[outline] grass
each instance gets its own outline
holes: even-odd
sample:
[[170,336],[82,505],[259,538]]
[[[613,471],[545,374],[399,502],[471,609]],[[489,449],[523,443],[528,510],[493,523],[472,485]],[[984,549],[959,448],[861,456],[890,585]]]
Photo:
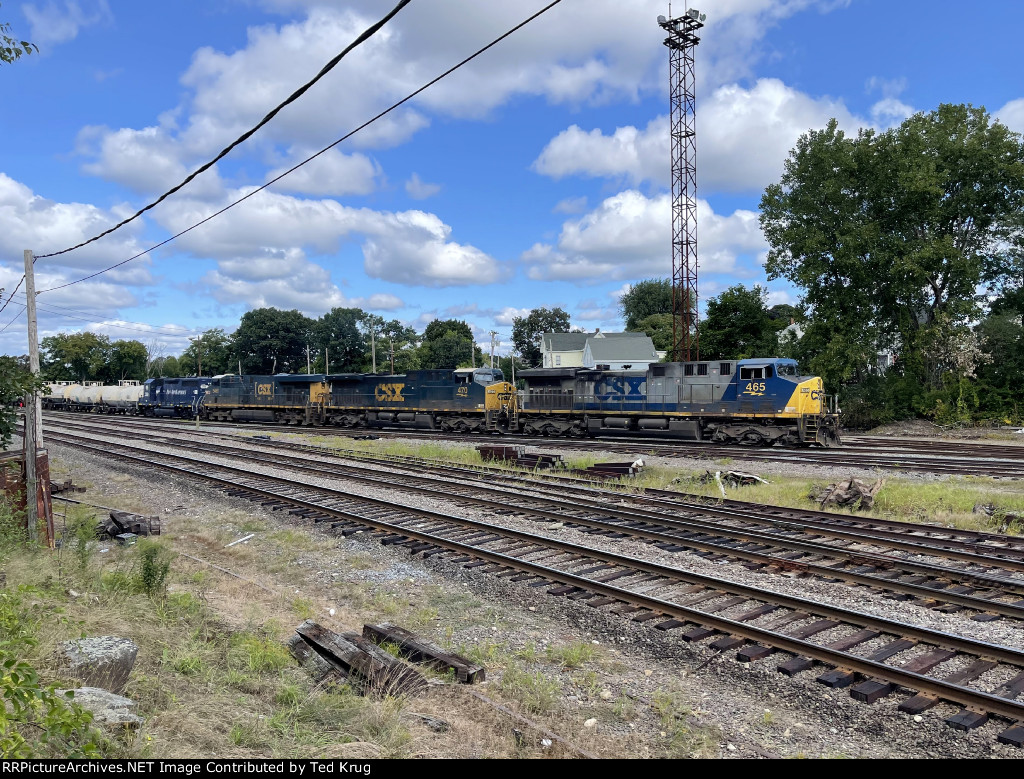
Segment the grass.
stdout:
[[580,641],[563,645],[551,646],[546,649],[547,658],[557,663],[564,668],[575,669],[593,660],[598,655],[598,647],[588,642]]

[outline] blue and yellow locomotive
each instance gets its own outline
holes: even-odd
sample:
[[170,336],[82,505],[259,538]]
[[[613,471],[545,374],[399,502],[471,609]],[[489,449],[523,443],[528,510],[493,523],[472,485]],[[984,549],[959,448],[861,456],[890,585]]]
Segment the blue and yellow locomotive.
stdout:
[[529,435],[595,435],[620,434],[669,436],[686,439],[768,445],[774,444],[835,446],[840,444],[838,415],[830,410],[820,377],[799,376],[795,360],[773,358],[741,360],[651,364],[646,371],[570,368],[530,369],[519,374],[526,384],[516,411],[520,430]]

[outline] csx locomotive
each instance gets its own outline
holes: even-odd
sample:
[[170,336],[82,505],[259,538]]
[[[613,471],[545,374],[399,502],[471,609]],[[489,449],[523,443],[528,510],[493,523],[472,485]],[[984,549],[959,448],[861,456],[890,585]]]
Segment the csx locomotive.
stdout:
[[[521,390],[507,381],[498,369],[418,370],[398,375],[345,373],[322,375],[227,375],[204,379],[168,379],[147,381],[136,412],[151,415],[195,416],[212,421],[252,421],[354,428],[392,427],[442,431],[572,436],[620,435],[669,437],[755,445],[840,445],[838,413],[817,377],[799,376],[795,360],[774,358],[741,360],[653,364],[641,371],[576,368],[533,369],[520,372]],[[187,405],[170,395],[156,396],[156,382],[190,382]]]

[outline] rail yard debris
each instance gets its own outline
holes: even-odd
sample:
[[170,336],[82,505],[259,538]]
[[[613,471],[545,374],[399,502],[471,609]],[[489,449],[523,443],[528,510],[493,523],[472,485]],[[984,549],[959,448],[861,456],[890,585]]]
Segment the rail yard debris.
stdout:
[[354,632],[335,633],[308,619],[296,628],[296,635],[288,643],[289,650],[299,663],[310,672],[318,683],[347,682],[362,694],[369,694],[378,696],[417,693],[426,688],[427,682],[422,674],[389,654],[372,641]]
[[873,506],[875,498],[885,483],[886,479],[879,479],[874,484],[870,485],[853,478],[813,491],[807,496],[819,503],[822,508],[827,505],[847,506],[862,510],[868,510]]
[[423,663],[439,671],[452,671],[459,682],[466,684],[472,684],[485,681],[486,671],[484,667],[464,657],[447,651],[426,639],[398,626],[388,623],[380,624],[365,624],[363,628],[363,637],[378,643],[387,643],[397,646],[401,656],[413,662]]
[[114,539],[126,534],[140,536],[161,535],[161,521],[159,516],[152,516],[148,517],[127,512],[111,510],[108,518],[100,521],[96,527],[97,536],[102,539],[107,538]]
[[703,484],[707,484],[713,482],[721,482],[731,487],[748,486],[759,484],[771,484],[766,480],[753,474],[735,471],[717,472],[706,471],[699,481]]
[[532,470],[547,470],[551,469],[564,470],[569,474],[594,479],[611,479],[638,475],[646,465],[642,457],[626,462],[597,463],[584,469],[570,469],[561,455],[552,453],[528,452],[523,445],[492,445],[488,444],[475,447],[484,461],[501,461]]

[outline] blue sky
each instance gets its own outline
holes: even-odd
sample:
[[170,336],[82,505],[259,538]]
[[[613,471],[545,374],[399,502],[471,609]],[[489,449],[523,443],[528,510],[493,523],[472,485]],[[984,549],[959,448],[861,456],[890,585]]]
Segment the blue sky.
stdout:
[[[179,354],[190,336],[217,325],[231,331],[248,308],[270,305],[317,316],[335,306],[357,306],[422,329],[434,317],[466,319],[485,345],[492,328],[509,344],[512,318],[538,306],[563,306],[582,328],[621,329],[616,300],[630,282],[670,274],[667,55],[655,17],[669,12],[666,1],[565,0],[555,9],[401,110],[224,215],[138,261],[87,282],[39,295],[41,336],[84,329],[143,341],[158,353]],[[22,251],[55,252],[100,232],[175,184],[259,119],[393,5],[389,0],[240,0],[153,2],[118,0],[5,0],[0,18],[42,50],[0,70],[0,285],[10,294],[22,273]],[[851,0],[709,0],[695,5],[709,16],[697,54],[700,295],[705,300],[733,284],[764,284],[764,243],[755,214],[762,189],[779,177],[785,156],[800,134],[836,118],[844,129],[884,128],[945,101],[983,105],[1014,129],[1024,131],[1024,94],[1016,63],[1024,5],[993,0],[972,3]],[[186,227],[344,134],[540,8],[544,0],[414,0],[395,20],[228,158],[140,220],[82,250],[37,262],[37,289],[46,290],[119,262]],[[0,316],[0,346],[7,354],[27,351],[20,293]],[[770,302],[797,302],[797,291],[773,281]]]

